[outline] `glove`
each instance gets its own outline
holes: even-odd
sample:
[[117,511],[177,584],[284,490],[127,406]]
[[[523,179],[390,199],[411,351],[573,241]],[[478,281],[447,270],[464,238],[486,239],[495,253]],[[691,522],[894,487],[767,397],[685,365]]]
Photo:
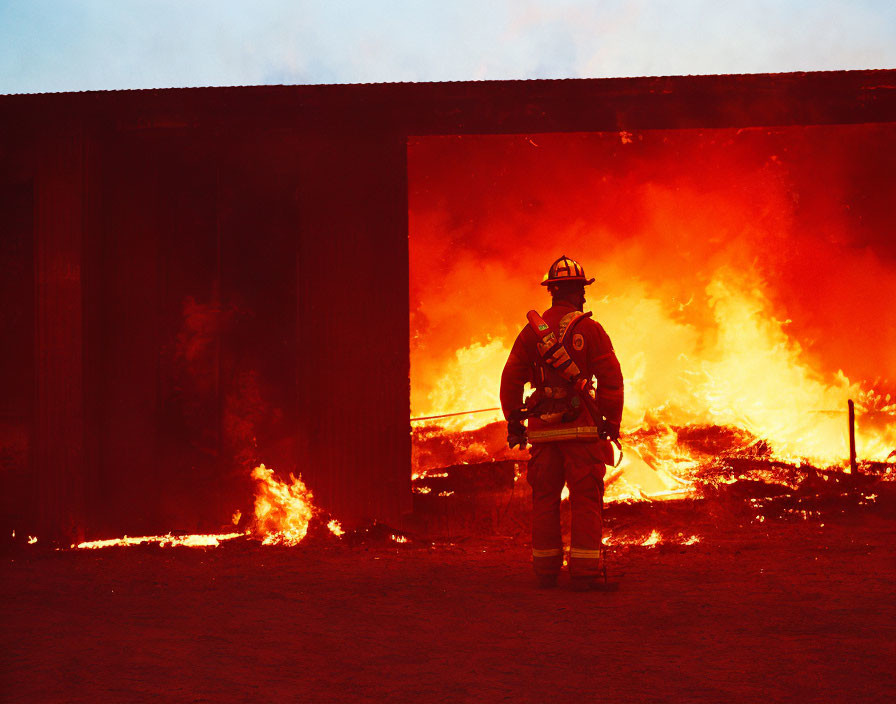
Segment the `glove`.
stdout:
[[507,425],[508,427],[508,434],[507,438],[508,446],[512,449],[517,446],[522,450],[526,449],[527,445],[526,429],[521,421],[509,421]]
[[602,424],[601,435],[605,438],[615,442],[618,441],[620,433],[620,424],[611,422],[605,419]]

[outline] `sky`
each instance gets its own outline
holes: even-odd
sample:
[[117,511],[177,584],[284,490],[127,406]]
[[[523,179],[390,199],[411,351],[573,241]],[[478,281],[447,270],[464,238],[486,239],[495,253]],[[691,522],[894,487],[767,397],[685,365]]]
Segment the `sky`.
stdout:
[[0,94],[202,86],[556,78],[584,78],[896,68],[896,4],[890,0],[737,0],[580,0],[531,2],[524,0],[146,0],[0,0]]

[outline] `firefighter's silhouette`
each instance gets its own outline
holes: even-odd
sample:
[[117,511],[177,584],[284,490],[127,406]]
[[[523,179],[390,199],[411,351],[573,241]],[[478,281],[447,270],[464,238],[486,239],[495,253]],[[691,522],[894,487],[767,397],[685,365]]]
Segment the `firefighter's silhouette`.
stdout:
[[[623,404],[623,376],[609,337],[600,324],[583,311],[586,286],[592,284],[577,261],[563,255],[552,264],[542,283],[552,295],[552,306],[541,315],[531,310],[527,316],[529,323],[517,336],[502,374],[500,395],[502,408],[508,424],[508,444],[524,449],[531,443],[527,477],[533,495],[532,536],[533,567],[542,587],[554,587],[563,564],[563,548],[560,518],[561,496],[564,483],[569,487],[571,510],[571,541],[568,564],[573,589],[596,589],[601,568],[603,480],[607,465],[613,462],[612,441],[618,441]],[[524,385],[529,382],[535,392],[524,402]],[[522,422],[528,418],[528,429]]]

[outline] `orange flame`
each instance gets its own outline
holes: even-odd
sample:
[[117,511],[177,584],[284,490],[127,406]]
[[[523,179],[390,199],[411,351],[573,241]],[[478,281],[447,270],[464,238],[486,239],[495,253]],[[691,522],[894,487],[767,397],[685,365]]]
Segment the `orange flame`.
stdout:
[[[609,296],[596,304],[607,327],[614,331],[614,341],[626,375],[626,406],[623,428],[630,431],[658,424],[709,424],[740,428],[768,442],[777,458],[842,465],[847,445],[846,402],[851,397],[880,414],[893,414],[894,422],[870,425],[857,424],[857,442],[863,458],[881,462],[896,445],[896,404],[885,396],[879,398],[839,372],[829,377],[805,359],[801,346],[786,334],[787,321],[775,320],[762,289],[762,280],[722,268],[705,288],[713,318],[700,329],[676,321],[660,302],[643,293],[637,302]],[[486,345],[475,344],[458,350],[429,395],[429,403],[414,411],[424,416],[446,413],[452,409],[496,406],[498,382],[509,351],[509,341],[495,338]],[[654,465],[680,477],[695,466],[695,460],[678,446],[670,430],[664,450]],[[474,416],[470,415],[439,421],[446,430],[455,431],[479,427],[500,418],[499,412]],[[621,313],[634,307],[639,308],[638,325],[623,322]],[[630,452],[622,467],[636,460]]]
[[307,533],[309,524],[315,513],[312,494],[301,479],[290,474],[290,484],[276,480],[273,470],[261,464],[252,471],[252,478],[257,481],[254,509],[255,516],[253,532],[262,537],[263,545],[281,545],[294,546],[303,540]]
[[120,538],[81,542],[70,547],[80,549],[97,549],[118,546],[128,546],[152,543],[157,543],[163,547],[181,546],[192,547],[217,547],[221,542],[244,536],[246,533],[239,533],[175,536],[168,534],[161,536],[124,537]]
[[661,539],[661,537],[657,530],[653,529],[651,533],[640,545],[647,547],[653,546],[659,543]]
[[[737,429],[766,445],[777,460],[845,467],[848,450],[846,405],[849,398],[857,402],[856,440],[859,459],[884,462],[896,446],[896,404],[892,380],[877,378],[891,372],[896,310],[889,302],[896,279],[893,244],[887,235],[887,188],[857,190],[853,183],[876,184],[889,175],[879,154],[896,152],[892,126],[839,127],[541,135],[537,148],[524,137],[420,138],[410,147],[411,376],[413,416],[429,416],[498,406],[499,375],[528,308],[546,308],[549,300],[537,284],[549,262],[563,252],[576,256],[598,283],[589,288],[587,306],[612,338],[626,378],[625,433],[666,428],[649,446],[639,442],[625,457],[615,493],[636,497],[681,494],[701,458],[679,444],[672,426],[707,425]],[[502,419],[498,412],[438,420],[447,433],[474,429]],[[470,447],[470,461],[480,461],[489,453]]]
[[690,546],[701,542],[700,536],[694,535],[686,536],[681,534],[669,537],[664,537],[654,528],[646,538],[626,538],[610,536],[604,537],[602,541],[603,545],[608,546],[613,546],[628,545],[646,547],[653,547],[660,544],[675,544],[685,546]]
[[[217,547],[221,542],[248,535],[260,537],[263,545],[297,545],[307,534],[310,521],[318,513],[312,502],[313,496],[301,479],[290,475],[290,483],[280,482],[274,476],[273,470],[262,464],[254,469],[251,476],[257,481],[254,507],[255,515],[252,527],[250,531],[219,534],[172,535],[128,537],[81,542],[70,547],[80,549],[96,549],[117,546],[128,546],[151,543],[156,543],[163,547],[177,546],[196,547]],[[337,536],[343,535],[344,531],[337,520],[331,519],[327,526],[331,533]],[[238,509],[233,514],[231,520],[234,525],[238,524],[242,516]],[[31,537],[28,542],[34,544],[38,539]]]

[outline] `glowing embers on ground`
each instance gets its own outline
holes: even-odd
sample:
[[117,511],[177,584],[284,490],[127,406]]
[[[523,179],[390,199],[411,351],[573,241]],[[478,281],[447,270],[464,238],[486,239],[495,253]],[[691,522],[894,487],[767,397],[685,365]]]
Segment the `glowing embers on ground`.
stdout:
[[[743,428],[702,424],[676,426],[660,422],[652,422],[622,435],[624,455],[618,468],[608,467],[605,482],[607,502],[681,499],[701,496],[705,489],[740,482],[755,482],[794,491],[808,481],[831,481],[844,476],[848,465],[845,459],[831,466],[815,465],[803,458],[782,457],[776,454],[770,444]],[[474,431],[453,431],[428,426],[423,431],[413,429],[415,471],[412,477],[415,495],[436,495],[460,482],[475,483],[475,477],[493,475],[501,465],[513,465],[515,480],[524,474],[527,453],[506,450],[506,431],[504,423],[493,423]],[[896,477],[896,453],[882,462],[860,460],[858,466],[860,475],[878,476],[885,480]],[[481,459],[482,447],[494,453],[490,459]],[[450,472],[449,482],[439,482],[436,478],[447,477]]]
[[71,547],[79,549],[94,549],[118,546],[127,546],[156,543],[163,547],[179,546],[192,547],[216,547],[222,542],[245,536],[243,532],[221,534],[201,534],[177,536],[170,534],[162,536],[151,536],[133,537],[125,536],[121,538],[81,542]]
[[638,537],[616,536],[610,535],[603,538],[602,543],[606,546],[632,546],[651,547],[662,544],[669,544],[689,546],[699,543],[701,540],[699,536],[693,534],[687,535],[680,533],[672,535],[663,536],[657,529],[653,529],[649,535]]

